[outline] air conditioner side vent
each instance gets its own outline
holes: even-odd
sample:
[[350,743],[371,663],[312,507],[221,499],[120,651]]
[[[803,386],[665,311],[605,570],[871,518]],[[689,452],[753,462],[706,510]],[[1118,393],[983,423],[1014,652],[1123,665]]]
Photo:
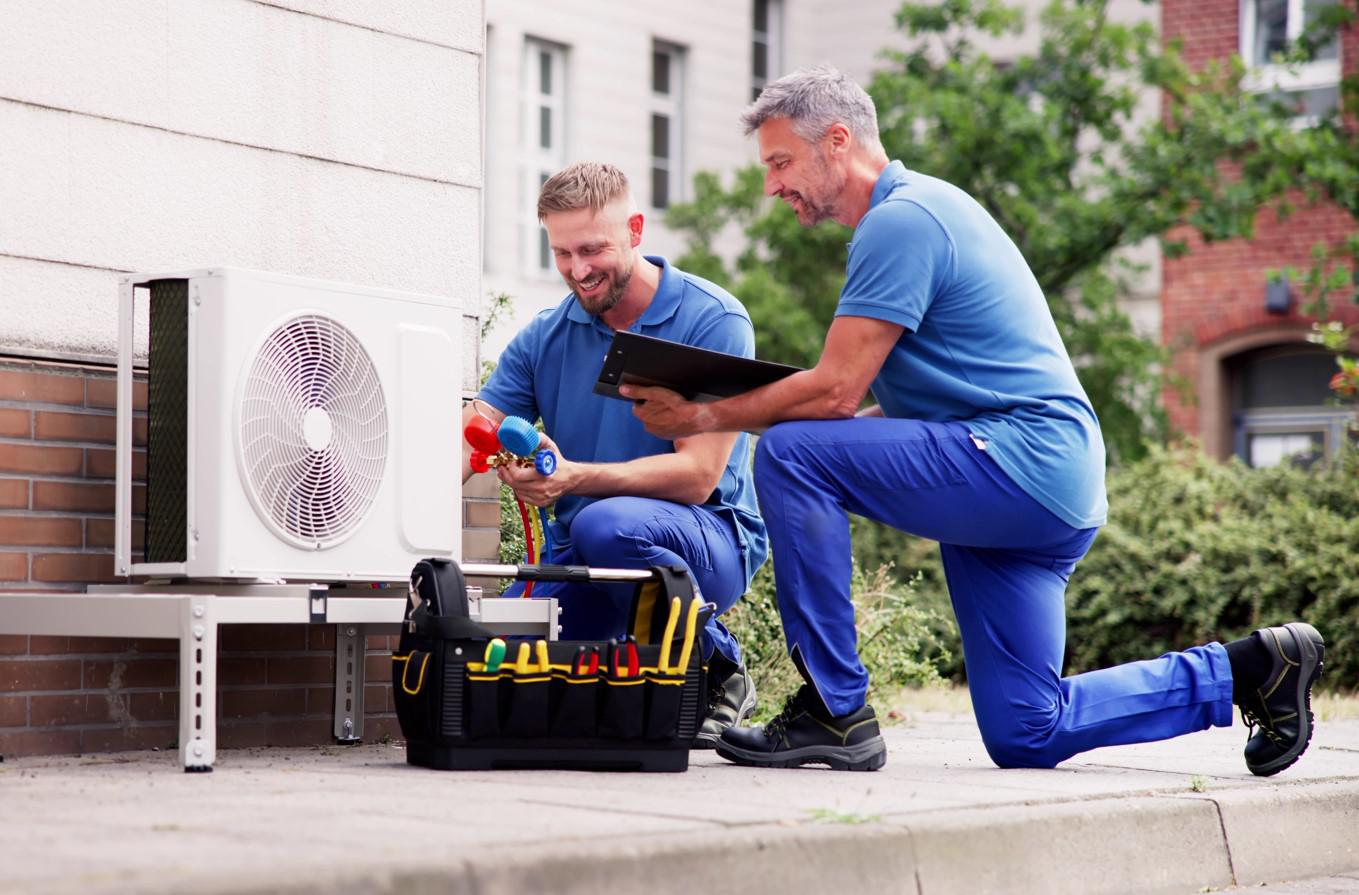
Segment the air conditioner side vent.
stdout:
[[183,562],[187,560],[188,354],[188,303],[189,281],[185,279],[168,279],[151,282],[148,376],[148,441],[147,448],[145,561],[149,563]]

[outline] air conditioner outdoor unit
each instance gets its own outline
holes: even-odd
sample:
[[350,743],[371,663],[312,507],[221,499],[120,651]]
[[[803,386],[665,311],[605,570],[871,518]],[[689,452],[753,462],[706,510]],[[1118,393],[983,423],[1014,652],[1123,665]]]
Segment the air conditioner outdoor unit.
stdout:
[[[461,309],[449,299],[227,268],[210,269],[121,278],[118,383],[116,569],[122,575],[180,578],[382,582],[404,580],[419,557],[459,557],[461,500],[458,423],[462,366]],[[132,507],[134,323],[140,299],[149,309],[145,528]],[[133,562],[134,538],[144,557]]]

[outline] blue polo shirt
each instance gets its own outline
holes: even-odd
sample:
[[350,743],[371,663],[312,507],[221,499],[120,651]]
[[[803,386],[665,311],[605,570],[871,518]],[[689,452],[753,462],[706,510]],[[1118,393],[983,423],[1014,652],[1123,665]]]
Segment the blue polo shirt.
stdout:
[[887,320],[906,327],[871,386],[886,416],[938,421],[966,421],[973,435],[1020,488],[1072,527],[1082,529],[1104,524],[1107,509],[1104,480],[1105,452],[1098,420],[1076,375],[1039,284],[1015,244],[976,201],[955,186],[892,162],[881,174],[849,247],[847,276],[835,314]]
[[[511,340],[479,396],[502,412],[534,421],[541,418],[545,429],[568,459],[585,462],[621,462],[674,451],[674,443],[651,436],[633,414],[631,402],[593,394],[593,388],[615,331],[582,308],[572,293],[555,308],[543,311]],[[754,356],[753,326],[745,309],[732,295],[714,284],[674,268],[664,258],[647,256],[647,260],[662,269],[655,297],[629,331],[746,357]],[[766,528],[758,513],[752,478],[749,435],[739,435],[717,487],[704,506],[733,523],[743,555],[748,582],[767,556]],[[576,514],[597,497],[565,495],[556,503],[552,534],[554,544],[569,544],[567,528]]]

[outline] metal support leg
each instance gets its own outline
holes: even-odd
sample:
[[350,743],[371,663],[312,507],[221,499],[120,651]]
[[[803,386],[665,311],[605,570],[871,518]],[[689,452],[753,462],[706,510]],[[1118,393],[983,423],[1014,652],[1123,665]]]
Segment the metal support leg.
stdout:
[[362,739],[364,713],[365,653],[365,638],[363,626],[354,624],[337,624],[336,629],[336,659],[334,733],[337,743],[344,745],[357,745]]
[[180,684],[179,688],[180,758],[186,772],[210,772],[215,759],[217,624],[213,614],[213,597],[209,595],[195,595],[182,601],[180,621]]

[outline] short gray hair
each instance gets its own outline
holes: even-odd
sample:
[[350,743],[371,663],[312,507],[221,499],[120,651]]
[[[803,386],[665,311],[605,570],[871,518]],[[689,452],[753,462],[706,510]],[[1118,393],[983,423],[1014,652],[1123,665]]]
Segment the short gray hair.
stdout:
[[832,125],[838,122],[845,124],[858,141],[872,145],[880,143],[876,111],[872,100],[864,89],[842,72],[826,63],[785,75],[769,84],[740,117],[747,137],[771,118],[788,118],[797,136],[809,142],[817,142]]
[[630,187],[626,177],[621,170],[609,164],[594,162],[578,162],[552,175],[541,187],[537,208],[539,220],[549,213],[587,209],[597,214],[606,206],[620,198],[630,197]]

